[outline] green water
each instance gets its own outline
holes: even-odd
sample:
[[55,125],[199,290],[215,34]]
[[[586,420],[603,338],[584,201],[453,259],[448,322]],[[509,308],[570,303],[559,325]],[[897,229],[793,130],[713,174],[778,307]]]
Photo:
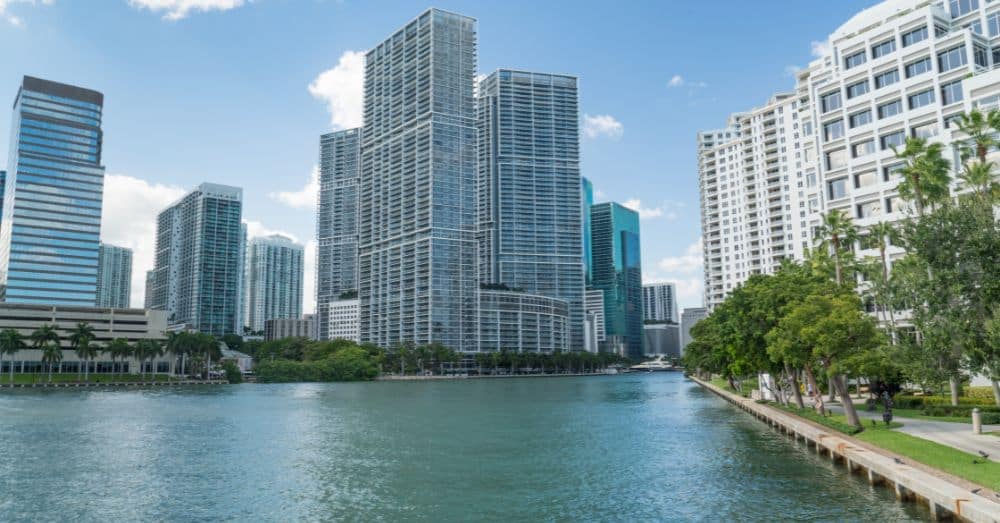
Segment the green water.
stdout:
[[0,392],[0,521],[209,521],[384,520],[467,521],[471,520],[710,521],[900,521],[926,519],[924,509],[896,502],[889,490],[875,489],[673,373],[598,377],[333,384],[248,385],[185,389],[133,390],[33,390]]

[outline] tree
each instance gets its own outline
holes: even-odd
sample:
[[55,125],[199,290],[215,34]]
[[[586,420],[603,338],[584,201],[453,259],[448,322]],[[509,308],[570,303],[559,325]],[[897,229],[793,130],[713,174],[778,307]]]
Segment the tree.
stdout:
[[890,271],[887,254],[888,246],[898,244],[900,240],[898,229],[889,222],[880,222],[870,226],[868,230],[870,237],[879,251],[881,268],[878,285],[876,287],[876,298],[882,310],[884,317],[888,322],[890,330],[890,344],[895,342],[895,334],[894,300],[889,275]]
[[94,337],[93,329],[87,322],[79,322],[70,333],[69,339],[71,346],[82,364],[85,380],[89,382],[89,361],[98,354],[97,347],[92,344]]
[[49,342],[42,346],[42,362],[46,364],[48,375],[48,382],[52,383],[52,366],[60,363],[63,358],[62,350],[57,342]]
[[976,157],[980,163],[985,163],[987,155],[990,149],[995,148],[998,144],[994,136],[995,130],[1000,129],[1000,112],[992,110],[985,114],[977,109],[973,109],[970,113],[961,114],[957,122],[958,130],[968,136],[969,141],[961,146],[963,158]]
[[963,172],[958,177],[965,186],[971,188],[973,196],[987,202],[995,202],[1000,196],[1000,184],[995,179],[993,162],[978,161],[976,162],[966,163],[963,168]]
[[857,231],[852,221],[845,212],[839,209],[834,209],[823,215],[818,234],[818,238],[823,242],[827,242],[831,247],[835,270],[835,280],[838,285],[843,285],[844,258],[849,255],[845,253],[857,238]]
[[61,362],[62,358],[61,348],[59,344],[60,340],[58,333],[52,325],[44,324],[34,331],[31,335],[32,344],[37,349],[41,349],[43,353],[42,361],[48,365],[49,382],[51,382],[51,364]]
[[898,194],[905,200],[914,202],[918,216],[923,216],[925,207],[945,200],[949,197],[950,169],[950,164],[943,156],[944,145],[940,143],[927,144],[926,140],[912,137],[907,139],[902,150],[893,149],[897,158],[904,160],[904,165],[900,171],[903,178],[897,186]]
[[121,367],[119,369],[119,373],[123,367],[126,360],[133,355],[133,349],[125,338],[115,338],[110,343],[107,350],[113,362],[113,372],[115,361],[120,359],[122,363]]
[[27,346],[21,334],[15,329],[8,328],[0,331],[0,367],[2,367],[3,355],[11,355],[11,360],[9,371],[10,383],[13,383],[14,379],[13,373],[14,367],[14,363],[13,358],[18,352],[27,348]]

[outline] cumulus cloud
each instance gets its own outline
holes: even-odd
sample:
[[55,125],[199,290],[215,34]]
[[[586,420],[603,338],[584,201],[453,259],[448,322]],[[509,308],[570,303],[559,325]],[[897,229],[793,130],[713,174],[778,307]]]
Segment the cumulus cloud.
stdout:
[[156,220],[158,213],[184,195],[187,191],[180,187],[149,182],[126,175],[110,174],[105,176],[104,197],[102,215],[102,241],[113,245],[131,248],[133,252],[133,268],[131,286],[131,306],[142,307],[144,303],[146,271],[153,269],[155,260]]
[[247,0],[129,0],[129,5],[141,9],[147,9],[155,13],[164,12],[163,19],[171,21],[180,20],[188,16],[191,12],[198,11],[204,12],[213,11],[225,11],[244,6]]
[[831,52],[831,46],[829,41],[812,41],[810,44],[811,49],[811,53],[813,57],[820,58],[829,55]]
[[363,124],[363,96],[364,52],[358,51],[346,51],[340,57],[336,66],[321,73],[309,84],[308,89],[311,95],[325,103],[331,116],[331,124],[335,130],[358,127]]
[[593,139],[602,136],[606,136],[612,138],[619,138],[623,133],[624,129],[622,124],[611,115],[602,115],[592,116],[586,113],[583,118],[583,132],[586,137]]
[[668,83],[668,87],[680,87],[684,85],[684,79],[681,75],[677,74],[672,76]]
[[640,199],[634,198],[623,202],[622,205],[639,213],[640,219],[647,219],[660,217],[664,215],[664,210],[660,207],[642,207]]
[[663,271],[671,273],[692,274],[701,271],[703,267],[703,258],[702,241],[700,237],[698,241],[686,247],[684,253],[678,256],[665,257],[658,262],[658,268]]
[[676,284],[679,304],[682,307],[688,307],[701,306],[703,302],[703,281],[702,272],[703,268],[702,249],[702,242],[700,238],[697,242],[687,246],[681,255],[664,257],[650,270],[644,270],[644,282],[651,283],[671,282]]
[[319,166],[314,166],[311,172],[308,182],[300,189],[296,191],[282,191],[269,193],[269,197],[290,207],[298,209],[314,209],[316,206],[319,187]]
[[24,25],[23,19],[20,17],[8,12],[8,7],[14,4],[37,5],[35,4],[48,5],[52,5],[55,0],[0,0],[0,19],[4,20],[15,27],[20,27]]
[[794,65],[786,65],[784,68],[784,75],[790,77],[795,77],[800,70],[801,72],[802,67]]
[[299,242],[297,236],[291,233],[282,230],[269,228],[259,221],[251,220],[243,220],[243,222],[247,227],[247,239],[249,240],[254,238],[275,235],[280,235],[285,236],[292,240],[292,241]]

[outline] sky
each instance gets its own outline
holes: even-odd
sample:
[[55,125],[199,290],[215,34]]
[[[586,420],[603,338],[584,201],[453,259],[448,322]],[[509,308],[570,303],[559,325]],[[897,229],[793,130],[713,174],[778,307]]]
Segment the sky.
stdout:
[[[313,311],[318,135],[361,124],[363,53],[432,5],[407,0],[0,0],[0,100],[12,104],[23,74],[99,90],[105,94],[103,162],[107,170],[101,240],[134,249],[132,306],[143,305],[145,271],[152,268],[156,214],[199,183],[210,181],[244,188],[244,217],[251,236],[283,232],[306,245],[305,313]],[[478,69],[483,75],[501,67],[578,75],[580,89],[582,174],[593,181],[597,201],[618,201],[640,212],[644,282],[676,281],[680,307],[701,306],[702,286],[696,132],[723,127],[729,114],[762,105],[773,92],[794,88],[794,68],[805,66],[835,28],[875,0],[740,0],[701,2],[659,0],[614,2],[508,0],[484,2],[441,0],[433,5],[478,19]],[[10,111],[0,111],[0,130],[10,129]],[[0,158],[6,158],[9,136],[0,136]]]

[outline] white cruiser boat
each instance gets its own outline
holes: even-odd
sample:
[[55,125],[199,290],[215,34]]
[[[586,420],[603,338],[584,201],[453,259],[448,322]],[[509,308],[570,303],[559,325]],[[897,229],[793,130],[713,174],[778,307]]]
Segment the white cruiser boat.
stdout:
[[678,370],[678,368],[673,366],[670,362],[662,359],[657,359],[645,362],[630,367],[630,371],[641,372],[647,372],[670,371]]

